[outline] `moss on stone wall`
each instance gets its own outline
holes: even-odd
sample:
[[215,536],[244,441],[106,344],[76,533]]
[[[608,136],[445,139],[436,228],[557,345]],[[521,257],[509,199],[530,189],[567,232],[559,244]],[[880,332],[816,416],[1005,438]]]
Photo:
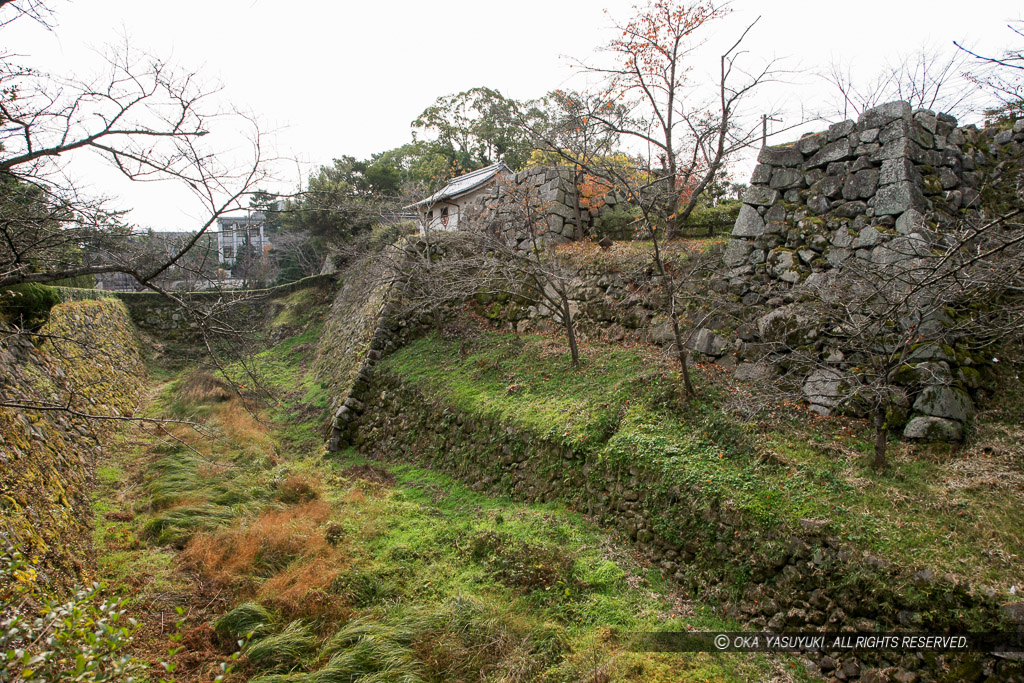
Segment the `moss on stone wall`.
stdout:
[[88,419],[80,415],[123,415],[132,413],[140,397],[141,378],[145,373],[133,328],[124,305],[112,298],[59,304],[51,309],[49,319],[36,338],[0,334],[0,397],[8,403],[55,408],[66,406],[71,410],[49,410],[26,407],[0,407],[0,532],[36,561],[50,589],[60,592],[82,578],[91,557],[89,486],[96,463],[117,425],[112,421]]
[[342,285],[331,307],[317,348],[314,366],[316,377],[327,389],[332,401],[330,407],[332,415],[350,395],[360,373],[367,361],[373,335],[383,320],[385,303],[390,287],[379,275],[371,263],[366,262],[353,265],[342,274]]

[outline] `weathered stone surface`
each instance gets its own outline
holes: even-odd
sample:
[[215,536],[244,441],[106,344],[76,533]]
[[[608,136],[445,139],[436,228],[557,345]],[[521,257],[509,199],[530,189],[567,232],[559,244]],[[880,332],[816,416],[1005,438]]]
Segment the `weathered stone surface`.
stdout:
[[844,137],[834,142],[828,144],[810,158],[806,164],[807,168],[812,168],[847,159],[852,157],[852,149],[848,139]]
[[821,195],[814,195],[808,200],[807,205],[811,212],[817,215],[821,215],[827,213],[830,207],[830,203],[828,199]]
[[798,149],[793,146],[772,146],[762,148],[758,155],[758,162],[762,164],[766,164],[774,166],[791,167],[800,166],[803,162],[803,156]]
[[908,102],[898,101],[883,104],[868,110],[863,113],[860,118],[858,124],[858,128],[864,130],[872,128],[879,128],[896,119],[905,119],[909,121],[912,117],[912,109]]
[[804,173],[800,170],[796,168],[779,168],[773,172],[768,186],[774,189],[781,190],[803,187],[804,183]]
[[854,247],[857,248],[874,247],[882,240],[882,233],[874,227],[869,226],[862,229],[854,243]]
[[794,254],[792,251],[782,248],[777,248],[769,251],[767,262],[769,268],[777,277],[781,277],[785,272],[793,268],[795,264]]
[[734,373],[735,380],[758,382],[766,380],[773,376],[774,372],[774,368],[767,363],[759,362],[745,362],[738,366]]
[[752,243],[744,240],[736,239],[731,239],[726,248],[723,257],[723,261],[728,267],[733,268],[741,265],[746,262],[748,256],[755,246]]
[[769,206],[777,202],[780,195],[777,190],[762,186],[752,186],[748,187],[744,193],[742,198],[745,203],[760,206]]
[[871,128],[860,132],[858,138],[861,143],[871,143],[877,141],[880,131],[878,128]]
[[908,158],[917,163],[926,163],[928,160],[928,156],[922,148],[915,142],[907,138],[898,138],[884,145],[878,150],[872,153],[870,157],[873,162],[883,162],[888,159]]
[[1013,134],[1012,130],[1005,130],[998,133],[994,136],[993,141],[998,145],[1005,145],[1011,142],[1013,138]]
[[807,326],[808,321],[806,317],[799,314],[794,306],[782,306],[769,312],[757,320],[757,327],[760,338],[766,342],[796,341],[798,337],[794,338],[793,335],[799,335],[801,330]]
[[757,237],[763,234],[765,230],[765,221],[758,213],[756,209],[750,204],[744,204],[741,208],[732,232],[732,237]]
[[824,196],[833,199],[840,196],[844,183],[843,178],[839,176],[827,176],[814,183],[811,187],[811,194]]
[[852,201],[843,203],[834,209],[834,213],[838,216],[845,218],[854,218],[857,216],[865,214],[867,209],[866,203],[861,201]]
[[766,211],[764,215],[765,222],[776,221],[785,221],[786,217],[786,212],[784,207],[780,204],[775,204]]
[[850,247],[854,244],[854,239],[847,228],[843,227],[839,227],[831,236],[831,244],[837,247],[846,248]]
[[925,388],[918,397],[913,406],[914,410],[929,416],[945,418],[962,422],[969,418],[974,412],[973,403],[968,395],[960,389],[947,386],[931,386]]
[[802,154],[807,155],[813,154],[828,142],[828,132],[822,132],[820,133],[804,135],[797,143],[797,148]]
[[758,164],[752,173],[750,181],[751,184],[763,184],[768,183],[771,178],[772,172],[772,167],[764,164]]
[[911,209],[921,209],[925,205],[923,193],[916,185],[910,182],[901,182],[881,187],[875,198],[874,209],[875,215],[891,215],[900,214]]
[[896,219],[895,228],[898,233],[906,235],[913,233],[918,233],[926,227],[926,220],[923,214],[914,209],[910,209],[902,214]]
[[[859,156],[853,163],[850,169],[851,173],[874,168],[874,164],[870,160],[869,156]],[[856,153],[860,154],[859,148]]]
[[828,130],[828,139],[831,143],[851,134],[856,129],[856,122],[851,119],[831,125]]
[[849,170],[849,161],[836,161],[828,164],[826,168],[826,175],[831,176],[844,176]]
[[848,248],[834,247],[825,252],[825,259],[834,267],[840,266],[852,256],[852,252]]
[[692,349],[709,356],[719,357],[723,354],[727,345],[726,339],[705,328],[699,328],[688,345]]
[[960,179],[952,168],[944,167],[939,170],[939,179],[943,189],[948,190],[958,187],[960,183]]
[[896,158],[883,161],[878,182],[882,185],[886,185],[905,181],[920,182],[920,174],[910,160],[905,158]]
[[904,437],[909,439],[933,441],[960,441],[962,437],[962,427],[960,423],[955,421],[938,417],[920,416],[912,419],[906,426],[903,433]]
[[937,130],[938,121],[934,113],[928,110],[919,110],[913,113],[914,120],[923,128],[930,133],[934,134]]
[[852,200],[857,199],[867,199],[874,195],[877,189],[880,175],[878,170],[868,169],[856,172],[849,176],[843,186],[842,192],[842,196],[846,199]]
[[913,125],[910,121],[903,119],[897,119],[887,124],[881,129],[877,140],[883,145],[899,138],[908,137],[912,134]]
[[802,389],[804,394],[810,403],[828,409],[834,408],[839,402],[842,396],[842,387],[843,379],[841,373],[830,368],[822,368],[814,371],[805,379]]

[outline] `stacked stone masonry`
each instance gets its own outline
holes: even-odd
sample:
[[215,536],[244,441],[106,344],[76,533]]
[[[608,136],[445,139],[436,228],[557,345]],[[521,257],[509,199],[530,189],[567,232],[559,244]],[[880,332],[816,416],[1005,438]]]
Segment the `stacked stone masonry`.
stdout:
[[16,407],[0,407],[0,544],[18,546],[22,552],[36,561],[44,587],[56,593],[66,592],[90,572],[92,509],[88,495],[94,471],[117,423],[107,420],[88,420],[81,415],[114,416],[132,414],[140,397],[141,379],[146,372],[127,310],[113,298],[60,304],[54,307],[40,337],[11,334],[0,328],[0,394],[11,403],[29,405],[68,405],[72,410],[38,410]]
[[[761,317],[746,342],[760,343],[759,333],[785,314],[777,310],[799,298],[792,292],[824,282],[826,273],[859,258],[874,265],[932,245],[924,236],[942,231],[943,225],[984,212],[982,189],[1008,170],[1019,173],[1024,142],[1024,120],[1005,130],[958,127],[954,117],[925,110],[914,111],[907,102],[891,102],[864,112],[857,121],[847,120],[786,145],[762,148],[723,259],[726,272],[715,288],[735,294],[748,306],[768,305],[769,312]],[[957,359],[938,352],[938,357],[921,360],[932,364],[942,382],[925,388],[912,403],[913,415],[903,432],[909,438],[960,440],[963,422],[972,414],[973,371],[958,367]],[[819,370],[804,383],[804,392],[815,411],[829,413],[828,393],[838,380],[839,370]],[[749,364],[740,368],[741,375],[755,376],[758,371]],[[835,365],[842,363],[842,354],[835,354]]]
[[[603,220],[623,201],[613,192],[602,198],[599,208],[589,209],[580,207],[577,212],[576,186],[573,169],[566,167],[534,167],[518,172],[493,186],[489,191],[480,195],[466,209],[466,214],[476,223],[485,225],[495,220],[507,225],[521,219],[523,199],[529,197],[537,214],[538,236],[544,242],[559,244],[569,242],[581,235],[607,232]],[[522,241],[526,242],[526,231],[522,230],[519,235]],[[509,221],[510,214],[517,215]]]
[[[533,501],[559,501],[621,531],[664,575],[680,583],[689,592],[730,585],[743,586],[740,596],[728,602],[727,615],[755,630],[826,630],[889,631],[899,628],[917,631],[952,632],[971,622],[992,630],[1015,627],[1018,604],[1001,607],[992,592],[974,589],[952,575],[941,576],[928,569],[908,569],[855,548],[838,537],[827,520],[803,519],[797,529],[765,528],[728,500],[703,501],[681,490],[665,488],[662,477],[637,463],[616,461],[484,416],[463,413],[405,383],[400,377],[378,370],[374,375],[364,411],[350,420],[348,433],[355,446],[364,454],[385,462],[415,463],[452,474],[476,490]],[[856,658],[857,670],[847,672],[838,680],[938,680],[943,666],[955,667],[964,674],[956,680],[985,680],[968,672],[989,671],[998,680],[1018,680],[1020,664],[984,655],[936,663],[915,653],[861,654]],[[816,653],[808,669],[829,670],[828,654]],[[743,558],[748,572],[737,582],[737,558]],[[915,678],[885,678],[886,672],[914,674]]]

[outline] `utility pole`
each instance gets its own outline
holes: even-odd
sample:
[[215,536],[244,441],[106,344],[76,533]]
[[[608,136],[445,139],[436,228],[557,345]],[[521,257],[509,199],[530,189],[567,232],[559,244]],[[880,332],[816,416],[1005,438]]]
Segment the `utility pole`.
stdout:
[[766,114],[762,114],[762,147],[766,147],[767,129],[767,121],[777,122],[781,122],[781,119],[770,117]]

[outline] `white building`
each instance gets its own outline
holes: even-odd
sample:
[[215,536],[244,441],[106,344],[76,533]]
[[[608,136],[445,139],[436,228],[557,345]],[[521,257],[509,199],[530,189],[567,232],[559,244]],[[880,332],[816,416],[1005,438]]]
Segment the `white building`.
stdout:
[[495,180],[503,176],[512,174],[511,170],[502,161],[492,165],[452,179],[440,190],[429,197],[404,208],[415,210],[419,216],[421,232],[425,226],[432,230],[451,231],[458,229],[460,220],[465,218],[467,208],[484,193],[488,191]]
[[247,246],[251,246],[256,254],[264,255],[272,247],[265,234],[265,215],[261,212],[253,212],[249,215],[237,217],[220,217],[216,220],[218,225],[217,236],[218,262],[229,268],[234,266],[235,261],[239,254],[243,252]]

